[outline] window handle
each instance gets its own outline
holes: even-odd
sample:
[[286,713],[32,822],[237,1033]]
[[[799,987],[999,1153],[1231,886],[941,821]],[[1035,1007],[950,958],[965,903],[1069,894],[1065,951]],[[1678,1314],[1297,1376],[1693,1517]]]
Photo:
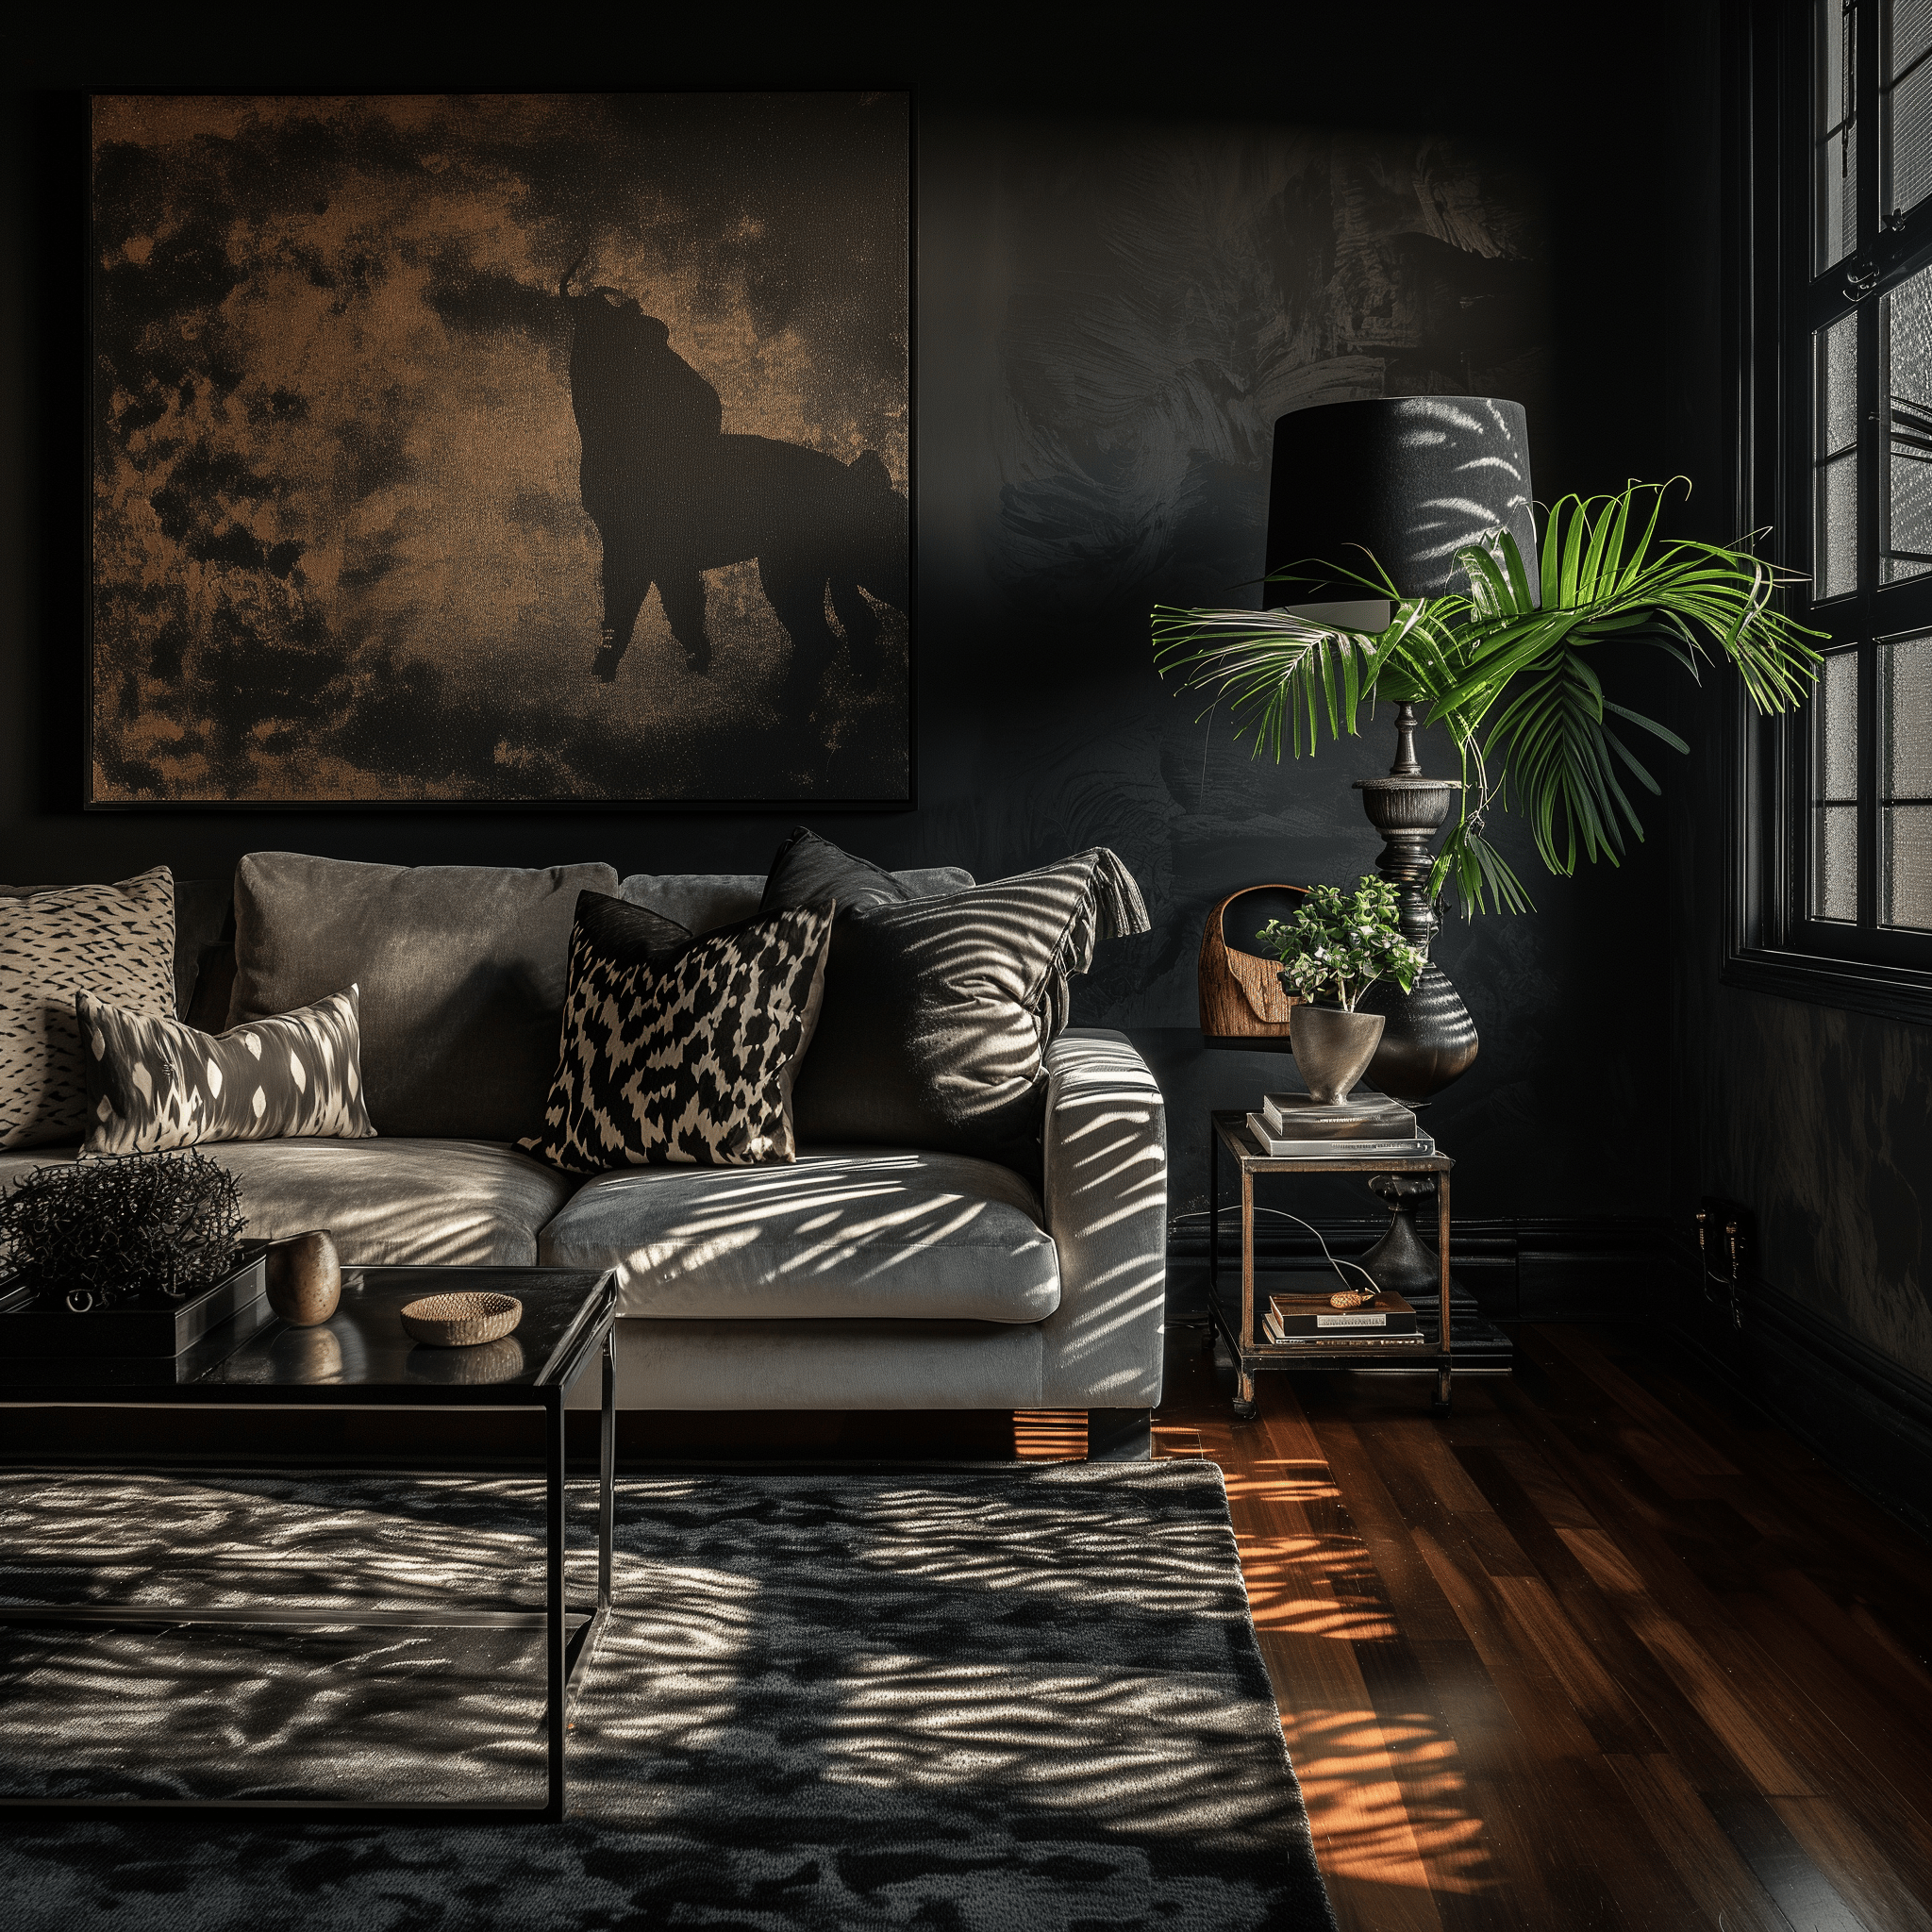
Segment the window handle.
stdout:
[[1879,279],[1880,272],[1876,265],[1868,260],[1861,263],[1856,263],[1846,271],[1843,285],[1843,292],[1848,299],[1857,300],[1868,294]]

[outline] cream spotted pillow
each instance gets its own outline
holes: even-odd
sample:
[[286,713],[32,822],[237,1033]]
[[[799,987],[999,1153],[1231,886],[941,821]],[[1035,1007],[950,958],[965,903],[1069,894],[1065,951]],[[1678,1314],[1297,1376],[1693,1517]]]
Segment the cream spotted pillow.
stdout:
[[369,1138],[375,1136],[362,1093],[358,987],[291,1013],[247,1023],[215,1037],[177,1021],[155,1019],[108,1005],[83,991],[75,996],[90,1115],[82,1154],[139,1154],[210,1141],[292,1138]]
[[114,885],[92,884],[18,892],[0,888],[0,1150],[75,1141],[86,1128],[85,1070],[75,1023],[75,994],[81,990],[138,1014],[171,1019],[175,1011],[174,880],[165,866]]

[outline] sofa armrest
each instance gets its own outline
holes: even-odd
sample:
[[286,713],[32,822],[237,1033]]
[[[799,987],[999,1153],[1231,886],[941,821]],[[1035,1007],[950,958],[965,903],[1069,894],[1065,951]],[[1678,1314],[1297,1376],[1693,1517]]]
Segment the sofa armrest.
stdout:
[[1164,1330],[1167,1172],[1164,1100],[1149,1066],[1126,1038],[1118,1033],[1071,1028],[1051,1045],[1044,1060],[1049,1085],[1043,1131],[1042,1199],[1046,1228],[1057,1244],[1061,1291],[1060,1307],[1041,1324],[1046,1346],[1042,1400],[1045,1407],[1148,1407],[1160,1399]]

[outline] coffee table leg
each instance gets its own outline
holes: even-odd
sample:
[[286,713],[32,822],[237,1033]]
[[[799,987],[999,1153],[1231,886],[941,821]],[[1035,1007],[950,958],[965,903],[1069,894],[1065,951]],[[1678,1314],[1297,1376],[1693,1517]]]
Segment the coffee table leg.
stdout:
[[613,1536],[614,1532],[615,1368],[615,1324],[606,1338],[603,1353],[599,1518],[599,1559],[597,1602],[599,1612],[607,1611],[610,1606]]
[[550,1391],[544,1417],[547,1438],[546,1473],[547,1516],[547,1612],[545,1627],[548,1688],[546,1717],[548,1788],[545,1818],[560,1821],[564,1814],[567,1674],[567,1636],[565,1594],[566,1506],[565,1478],[565,1413],[562,1390]]

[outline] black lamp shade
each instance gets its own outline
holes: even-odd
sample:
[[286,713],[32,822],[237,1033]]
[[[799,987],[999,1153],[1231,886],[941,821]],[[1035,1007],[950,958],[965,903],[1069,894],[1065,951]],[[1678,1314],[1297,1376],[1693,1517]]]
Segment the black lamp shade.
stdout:
[[1368,572],[1367,549],[1406,597],[1468,591],[1454,553],[1495,527],[1508,529],[1518,541],[1533,594],[1540,591],[1525,413],[1515,401],[1477,397],[1424,396],[1354,401],[1312,407],[1280,417],[1275,424],[1267,544],[1267,572],[1291,570],[1305,581],[1265,585],[1265,608],[1373,597],[1376,592],[1351,579],[1324,575],[1321,564]]

